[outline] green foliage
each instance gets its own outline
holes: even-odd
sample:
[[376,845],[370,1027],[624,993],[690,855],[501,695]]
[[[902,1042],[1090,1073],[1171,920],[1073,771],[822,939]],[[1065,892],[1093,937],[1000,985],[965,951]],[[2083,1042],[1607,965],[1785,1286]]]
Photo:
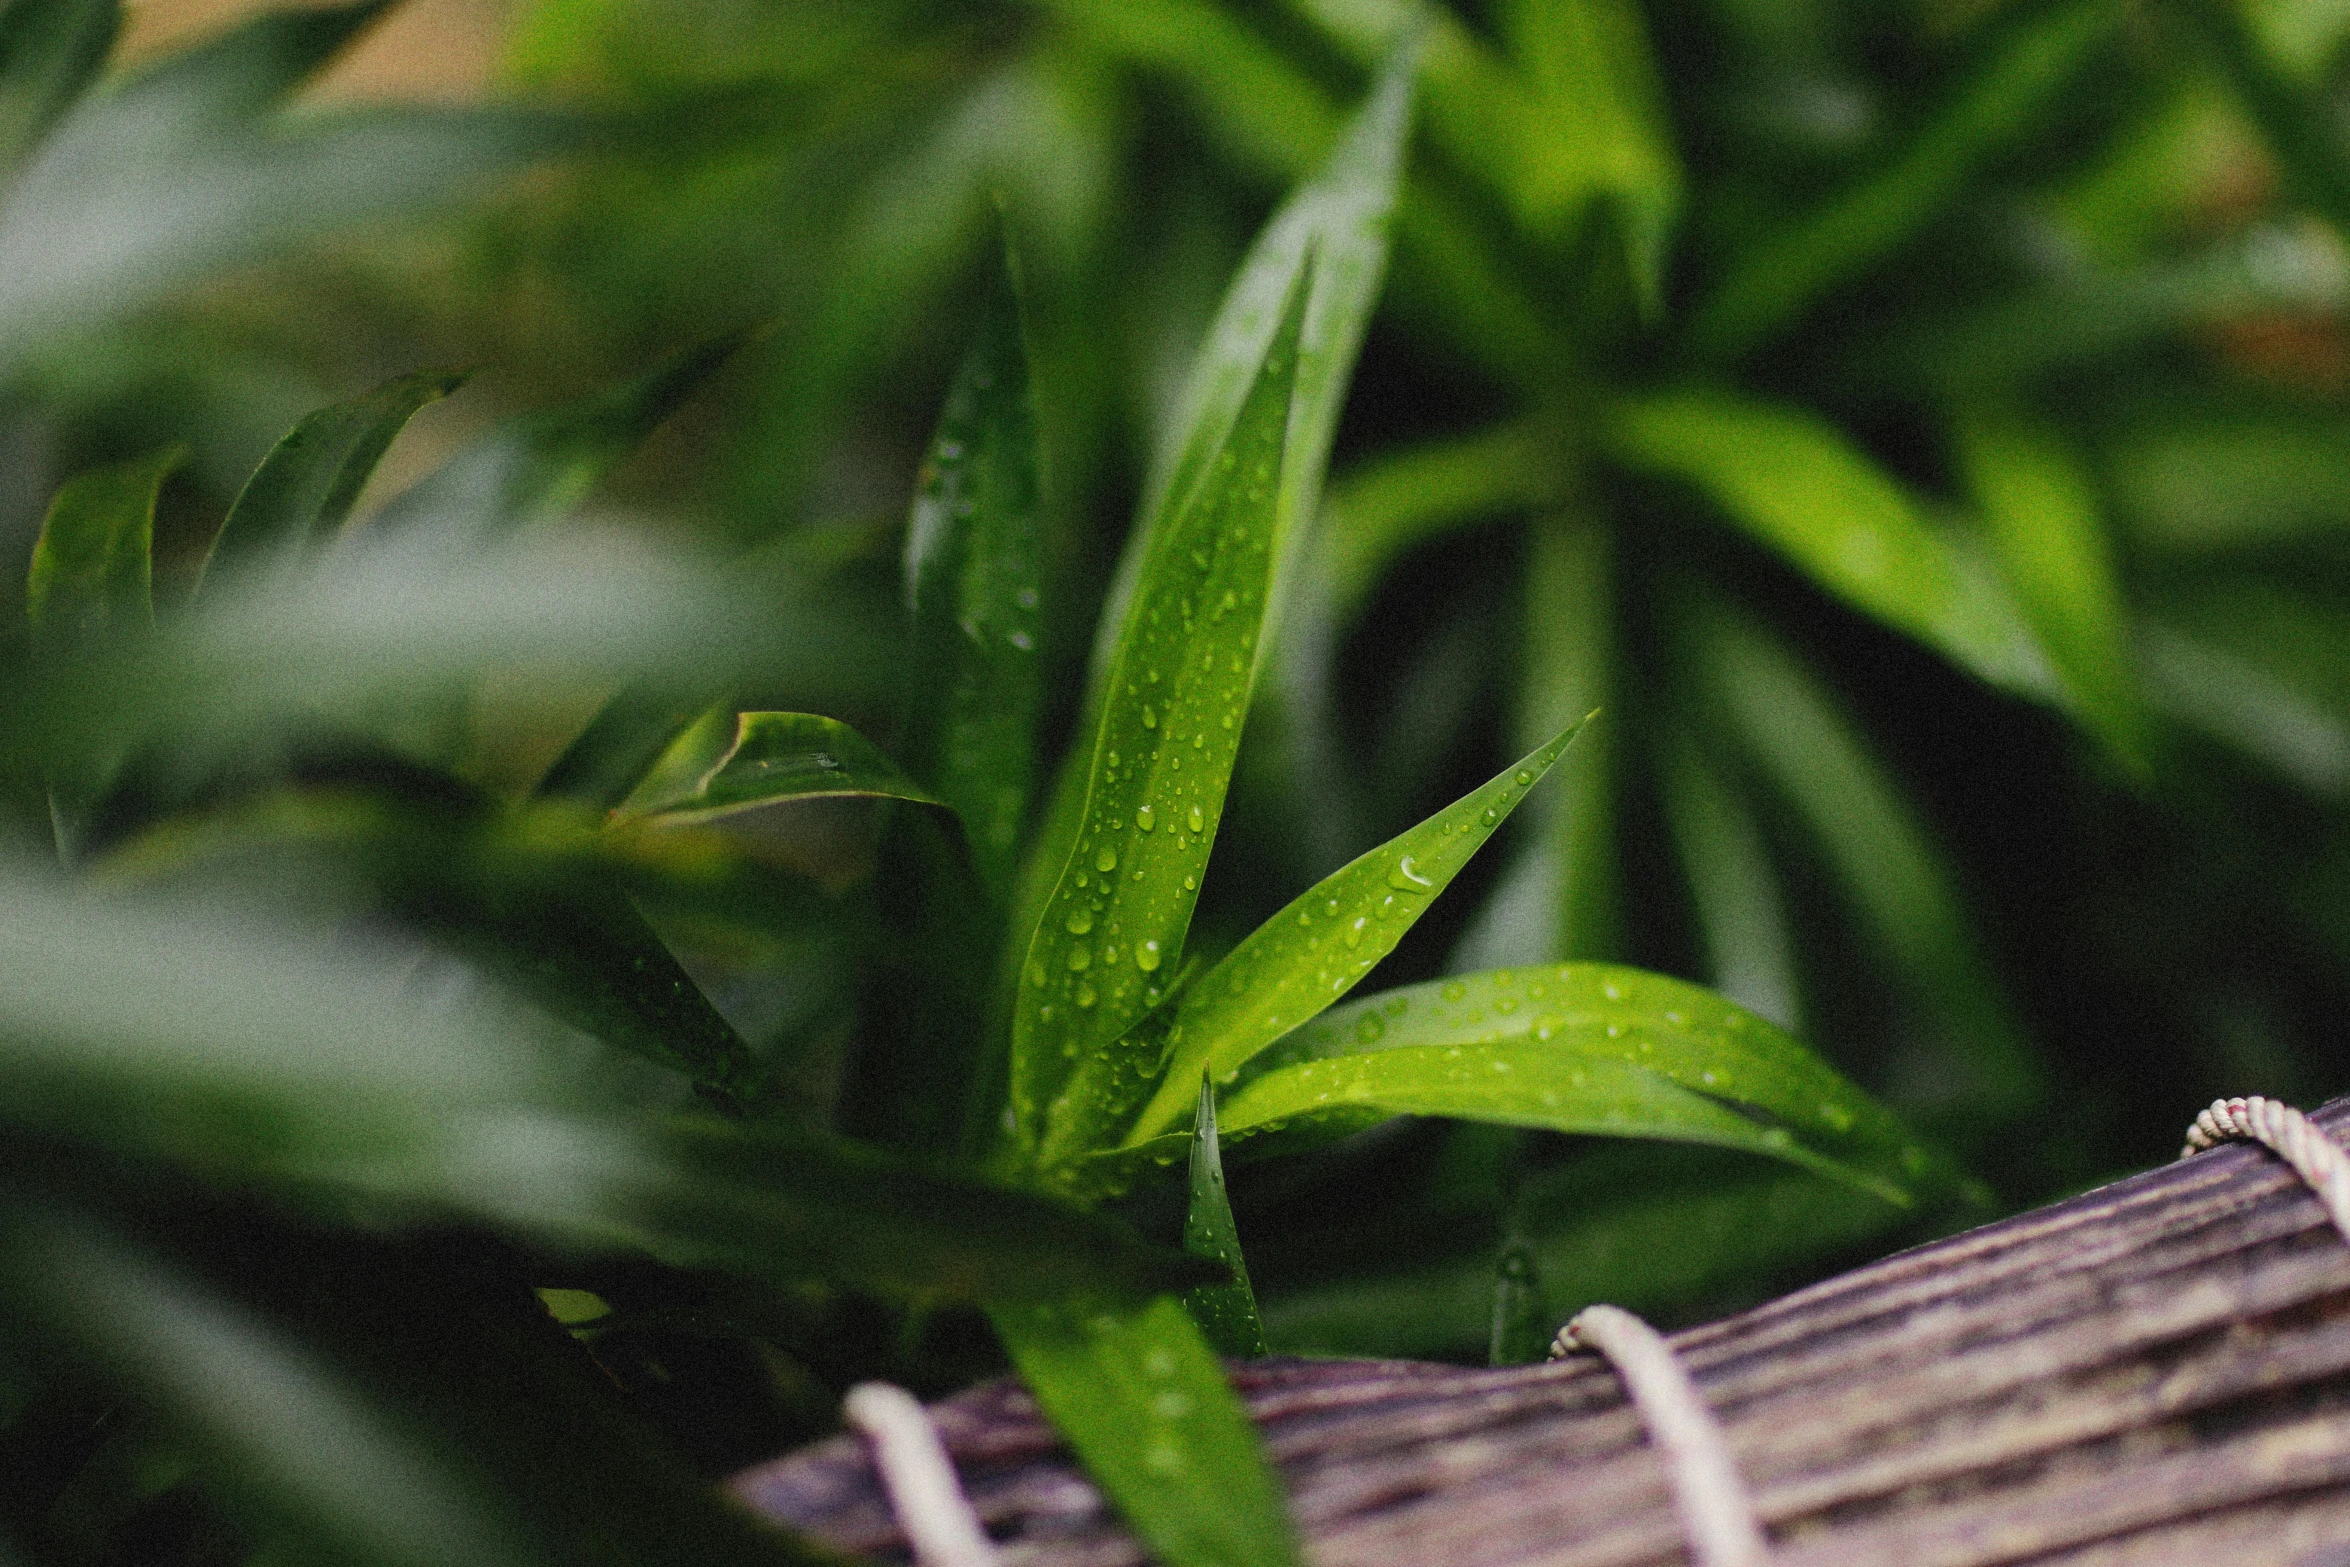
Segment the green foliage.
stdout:
[[931,1394],[1014,1369],[1157,1558],[1276,1567],[1300,1548],[1219,1356],[1301,1351],[1526,1361],[1594,1299],[1682,1320],[2166,1151],[2153,1134],[2220,1089],[2318,1098],[2342,1076],[2326,1021],[2350,1007],[2350,604],[2346,160],[2334,118],[2350,33],[2315,3],[1875,7],[1579,0],[735,5],[731,0],[537,0],[478,102],[356,100],[329,70],[389,7],[282,11],[113,67],[115,5],[0,0],[0,520],[27,586],[0,668],[0,1556],[25,1562],[823,1560],[720,1500],[715,1478],[831,1428],[846,1385],[884,1375]]

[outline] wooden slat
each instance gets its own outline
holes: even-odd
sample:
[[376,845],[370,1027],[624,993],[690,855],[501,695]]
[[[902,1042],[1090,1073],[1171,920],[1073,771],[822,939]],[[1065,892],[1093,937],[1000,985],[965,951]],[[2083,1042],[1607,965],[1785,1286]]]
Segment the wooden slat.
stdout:
[[[2232,1567],[2350,1567],[2350,1252],[2301,1183],[2265,1150],[2233,1146],[1874,1264],[1736,1316],[1675,1335],[1675,1348],[1725,1429],[1785,1567],[1985,1567],[2016,1562],[2098,1567],[2225,1563]],[[1665,1478],[1611,1372],[1585,1357],[1549,1366],[1488,1370],[1390,1362],[1265,1362],[1236,1369],[1235,1381],[1264,1432],[1318,1567],[1646,1567],[1685,1560]],[[1135,1567],[1143,1558],[1018,1387],[999,1381],[933,1407],[977,1507],[1013,1562],[1042,1567]],[[742,1475],[735,1490],[766,1514],[848,1549],[902,1562],[904,1549],[860,1445],[844,1437]],[[2350,1100],[2317,1114],[2337,1141],[2350,1134]]]

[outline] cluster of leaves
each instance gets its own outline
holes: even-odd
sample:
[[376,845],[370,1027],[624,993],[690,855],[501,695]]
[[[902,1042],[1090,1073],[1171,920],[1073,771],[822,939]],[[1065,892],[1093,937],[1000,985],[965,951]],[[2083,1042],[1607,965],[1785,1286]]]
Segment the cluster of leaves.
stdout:
[[[727,559],[572,515],[579,499],[737,349],[722,338],[586,401],[499,423],[354,526],[360,498],[403,428],[465,377],[418,371],[303,416],[244,481],[191,570],[158,581],[156,516],[181,447],[76,474],[50,498],[26,571],[24,634],[0,672],[0,766],[46,818],[54,866],[17,841],[0,867],[0,1219],[8,1406],[0,1539],[27,1558],[418,1562],[815,1560],[692,1472],[741,1460],[790,1429],[794,1383],[942,1361],[926,1341],[982,1321],[1137,1529],[1170,1562],[1282,1564],[1296,1555],[1278,1490],[1216,1356],[1267,1349],[1221,1170],[1225,1144],[1294,1157],[1412,1115],[1737,1151],[1841,1185],[1881,1217],[1949,1200],[1959,1177],[1885,1109],[1763,1018],[1688,983],[1616,965],[1541,962],[1345,1000],[1569,750],[1571,725],[1433,815],[1317,880],[1237,944],[1191,936],[1281,596],[1303,570],[1338,415],[1384,270],[1420,46],[1404,38],[1331,155],[1263,230],[1205,334],[1108,604],[1066,761],[1039,767],[1050,600],[1030,359],[1008,275],[946,400],[906,527],[903,623],[827,586],[815,547],[794,538]],[[238,243],[275,244],[268,220],[339,223],[298,171],[373,166],[372,119],[240,123],[258,72],[283,88],[362,18],[343,12],[264,21],[110,91],[86,96],[114,11],[78,0],[18,0],[0,15],[7,102],[54,98],[0,207],[0,246],[111,178],[84,151],[169,108],[194,158],[246,163]],[[902,720],[888,747],[813,711],[877,658],[903,670]],[[656,1392],[680,1364],[765,1387],[728,1434]],[[154,273],[217,262],[164,213]],[[68,291],[23,307],[51,341],[90,324]],[[895,1322],[899,1348],[827,1340]]]
[[[2318,1094],[2350,926],[2337,885],[2350,766],[2350,461],[2340,452],[2350,175],[2328,96],[2341,29],[2324,6],[2183,0],[1909,6],[1697,0],[890,3],[550,0],[518,7],[510,79],[544,108],[288,104],[383,7],[285,13],[106,82],[112,3],[3,0],[0,42],[0,413],[32,485],[24,620],[0,651],[0,1129],[0,1561],[815,1560],[720,1501],[709,1479],[825,1427],[843,1386],[876,1373],[939,1391],[1011,1362],[1153,1548],[1174,1563],[1290,1560],[1278,1495],[1215,1357],[1276,1351],[1530,1355],[1586,1300],[1686,1311],[1917,1230],[1979,1194],[1941,1147],[2021,1201],[2161,1151],[2179,1109],[2222,1089]],[[426,221],[486,178],[539,167],[457,231]],[[532,390],[536,411],[420,437],[446,411]],[[489,360],[488,389],[436,371],[381,378],[385,361]]]

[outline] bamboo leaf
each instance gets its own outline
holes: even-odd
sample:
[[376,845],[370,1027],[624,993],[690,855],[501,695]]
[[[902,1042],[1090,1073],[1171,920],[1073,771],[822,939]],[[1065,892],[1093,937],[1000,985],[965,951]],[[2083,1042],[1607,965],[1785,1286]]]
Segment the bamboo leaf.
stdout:
[[1650,1137],[1728,1147],[1784,1159],[1905,1205],[1951,1181],[1950,1169],[1883,1107],[1769,1022],[1699,987],[1644,971],[1597,964],[1566,964],[1461,977],[1385,992],[1334,1009],[1269,1051],[1222,1096],[1221,1122],[1228,1137],[1326,1115],[1352,1122],[1398,1114],[1442,1115],[1593,1135]]
[[1189,1086],[1201,1073],[1227,1084],[1247,1061],[1342,997],[1386,955],[1559,758],[1581,728],[1580,724],[1557,736],[1469,795],[1332,874],[1284,908],[1184,991],[1175,1005],[1163,1047],[1172,1054],[1158,1090],[1123,1141],[1135,1145],[1179,1125]]
[[0,183],[15,171],[53,125],[98,77],[121,23],[117,0],[12,0],[0,13]]
[[1065,858],[1027,946],[1013,1018],[1011,1090],[1017,1136],[1046,1167],[1109,1141],[1147,1085],[1120,1036],[1159,1000],[1157,973],[1175,971],[1237,752],[1273,570],[1277,503],[1310,267],[1294,279],[1251,393],[1200,483],[1153,529],[1108,669],[1107,697],[1086,756],[1086,781]]
[[1833,290],[1886,258],[1942,213],[1991,158],[2021,142],[2097,47],[2131,10],[2120,0],[2074,0],[2069,4],[2026,12],[1952,99],[1889,164],[1740,257],[1698,309],[1686,335],[1689,349],[1715,362],[1739,359],[1791,327]]
[[1712,989],[1791,1032],[1797,1030],[1802,1015],[1793,936],[1767,844],[1748,804],[1690,734],[1678,731],[1667,737],[1657,764],[1660,803],[1685,872],[1686,884],[1709,962]]
[[1827,590],[1894,629],[1922,641],[1991,683],[2044,700],[2057,690],[2045,657],[1997,575],[1926,518],[1915,499],[1840,433],[1806,413],[1717,393],[1687,392],[1628,401],[1614,409],[1607,431],[1613,456],[1637,469],[1681,480],[1704,492],[1730,521],[1791,561]]
[[1262,1455],[1255,1430],[1198,1327],[1177,1300],[1163,1298],[1142,1309],[1111,1310],[1086,1302],[991,1314],[1022,1379],[1147,1546],[1172,1567],[1289,1567],[1300,1559],[1280,1487]]
[[2079,461],[2052,436],[2012,416],[1979,411],[1961,419],[1957,441],[1969,484],[2016,594],[2080,714],[2124,764],[2144,775],[2151,738],[2129,646],[2126,613],[2092,479]]
[[2339,138],[2336,115],[2322,92],[2281,67],[2241,0],[2195,0],[2181,9],[2203,32],[2238,97],[2259,127],[2297,198],[2327,219],[2339,233],[2350,235],[2350,163]]
[[[931,804],[943,803],[908,778],[874,745],[842,721],[807,713],[753,712],[738,714],[732,741],[707,768],[680,781],[680,787],[654,789],[627,802],[626,811],[668,823],[699,823],[792,800],[855,796],[893,798]],[[680,743],[692,744],[691,733]]]
[[308,414],[278,442],[241,489],[211,547],[203,570],[246,568],[272,556],[289,556],[329,541],[348,518],[360,492],[394,438],[421,407],[454,391],[466,379],[462,373],[423,371],[395,378],[357,397]]
[[1238,1237],[1220,1158],[1213,1084],[1202,1075],[1190,1155],[1190,1202],[1183,1235],[1186,1252],[1214,1261],[1230,1271],[1230,1282],[1198,1285],[1184,1296],[1184,1305],[1215,1352],[1233,1358],[1262,1358],[1268,1351]]
[[1037,640],[1042,611],[1037,445],[1018,307],[1007,280],[987,306],[977,343],[958,373],[922,470],[906,541],[906,582],[914,639],[913,709],[904,751],[910,769],[959,812],[981,881],[1000,901],[1009,891],[1031,792],[1042,689]]

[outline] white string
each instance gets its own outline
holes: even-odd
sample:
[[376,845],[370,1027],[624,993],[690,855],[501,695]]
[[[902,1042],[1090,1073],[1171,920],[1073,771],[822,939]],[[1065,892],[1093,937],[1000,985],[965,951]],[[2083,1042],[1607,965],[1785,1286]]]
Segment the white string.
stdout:
[[1560,1330],[1550,1352],[1554,1360],[1585,1346],[1598,1351],[1614,1367],[1669,1471],[1677,1509],[1695,1567],[1767,1567],[1771,1556],[1750,1496],[1732,1460],[1722,1430],[1662,1336],[1633,1313],[1605,1304],[1587,1307]]
[[986,1536],[925,1407],[904,1389],[888,1383],[870,1382],[854,1386],[843,1401],[846,1420],[868,1439],[876,1467],[895,1516],[909,1540],[919,1567],[1000,1567],[1000,1554]]
[[2338,1232],[2350,1243],[2350,1157],[2296,1107],[2258,1096],[2220,1099],[2199,1113],[2187,1134],[2181,1160],[2230,1140],[2249,1139],[2267,1146],[2297,1173],[2318,1198]]

